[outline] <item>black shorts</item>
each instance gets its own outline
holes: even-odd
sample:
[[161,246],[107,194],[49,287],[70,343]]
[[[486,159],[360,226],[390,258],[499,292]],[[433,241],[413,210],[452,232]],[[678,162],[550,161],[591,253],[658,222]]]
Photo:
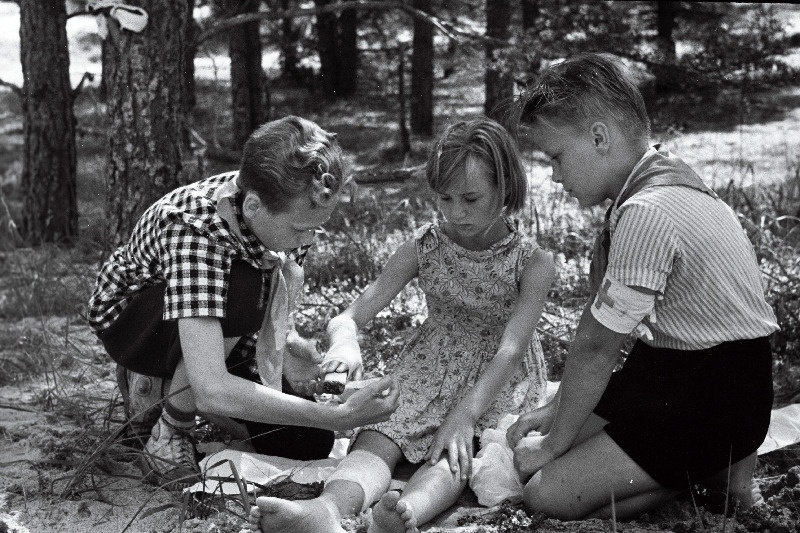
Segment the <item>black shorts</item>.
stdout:
[[595,414],[609,421],[604,430],[639,466],[661,485],[671,489],[682,490],[721,471],[756,451],[768,432],[773,398],[771,349],[767,337],[727,342],[705,350],[687,351],[653,348],[638,340],[620,371],[612,375],[607,388],[595,409]]
[[[141,374],[171,378],[182,356],[177,320],[163,321],[165,282],[146,288],[136,295],[110,327],[100,333],[99,337],[110,356],[123,367]],[[332,449],[335,437],[333,431],[307,427],[269,424],[245,420],[238,420],[245,425],[250,436],[250,442],[258,453],[302,460],[325,459]],[[234,260],[229,278],[225,309],[226,315],[221,322],[224,337],[240,337],[259,331],[266,311],[258,308],[262,290],[262,272],[240,260]],[[255,382],[260,382],[253,358],[245,358],[241,347],[235,347],[225,362],[230,374]],[[284,378],[282,392],[299,396],[293,392]],[[301,396],[305,399],[315,401],[314,396]]]

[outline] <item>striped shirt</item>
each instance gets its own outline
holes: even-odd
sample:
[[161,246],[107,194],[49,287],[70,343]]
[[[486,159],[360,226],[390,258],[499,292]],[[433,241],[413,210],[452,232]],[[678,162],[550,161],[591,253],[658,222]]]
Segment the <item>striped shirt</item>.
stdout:
[[655,339],[648,343],[656,347],[689,350],[703,349],[728,341],[766,336],[778,329],[774,313],[765,300],[761,277],[754,250],[732,209],[722,201],[696,190],[681,186],[662,186],[645,189],[635,194],[612,212],[610,223],[612,234],[607,273],[626,285],[644,287],[658,292],[655,304],[655,319],[649,325]]

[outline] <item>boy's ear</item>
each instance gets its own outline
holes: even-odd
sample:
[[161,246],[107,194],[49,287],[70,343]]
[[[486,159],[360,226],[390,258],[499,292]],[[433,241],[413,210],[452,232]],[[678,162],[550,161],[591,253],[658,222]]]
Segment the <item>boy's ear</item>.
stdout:
[[604,153],[608,152],[610,145],[610,137],[608,125],[600,121],[596,121],[590,127],[590,132],[595,149]]
[[252,218],[255,214],[263,205],[260,199],[257,194],[251,191],[247,191],[245,195],[242,206],[243,215],[247,218]]

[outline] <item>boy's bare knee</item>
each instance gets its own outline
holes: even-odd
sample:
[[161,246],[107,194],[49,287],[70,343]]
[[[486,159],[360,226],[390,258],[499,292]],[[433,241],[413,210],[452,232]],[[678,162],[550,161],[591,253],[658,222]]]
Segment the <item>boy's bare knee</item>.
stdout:
[[537,512],[542,513],[549,517],[564,520],[575,520],[583,517],[578,508],[579,506],[568,500],[568,496],[557,489],[558,484],[551,481],[547,481],[540,470],[529,481],[526,485],[523,492],[523,505],[528,512]]

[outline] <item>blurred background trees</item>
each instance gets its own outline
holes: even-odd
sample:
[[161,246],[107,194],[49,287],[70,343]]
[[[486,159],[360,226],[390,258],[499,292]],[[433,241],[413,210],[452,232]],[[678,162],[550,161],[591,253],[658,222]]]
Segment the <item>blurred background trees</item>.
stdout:
[[[105,15],[109,34],[96,45],[103,67],[97,91],[108,107],[107,225],[111,240],[122,239],[145,206],[171,188],[203,177],[206,158],[235,163],[244,140],[258,125],[272,117],[271,87],[305,93],[307,105],[342,110],[351,101],[377,97],[398,121],[400,155],[407,155],[412,146],[405,123],[408,111],[412,138],[425,140],[434,134],[438,85],[463,69],[483,66],[484,113],[501,120],[515,94],[547,63],[584,50],[601,50],[623,56],[639,74],[650,107],[674,94],[712,101],[724,91],[753,91],[796,81],[796,71],[783,60],[784,51],[797,44],[770,4],[665,1],[443,0],[372,1],[324,0],[130,0],[128,4],[146,9],[151,18],[141,34],[121,27],[107,9],[88,13],[93,4],[80,0],[19,1],[23,23],[21,48],[25,79],[23,87],[11,86],[24,101],[25,153],[23,174],[24,214],[21,226],[23,241],[70,243],[77,237],[74,170],[76,122],[72,104],[78,92],[68,86],[69,59],[64,28],[68,16]],[[229,58],[230,126],[227,130],[200,128],[195,107],[194,59],[225,55]],[[48,32],[30,31],[32,18],[47,24]]]

